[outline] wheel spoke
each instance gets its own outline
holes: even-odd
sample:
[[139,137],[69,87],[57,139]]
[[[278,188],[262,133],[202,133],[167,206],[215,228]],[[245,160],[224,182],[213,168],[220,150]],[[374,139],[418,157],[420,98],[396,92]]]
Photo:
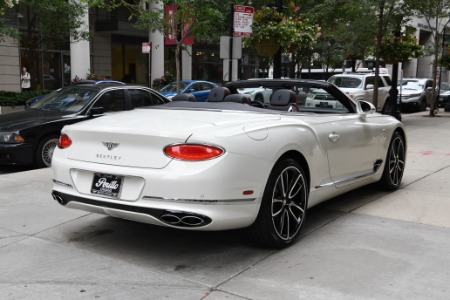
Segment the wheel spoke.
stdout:
[[289,190],[289,198],[295,198],[296,195],[300,192],[302,188],[302,184],[298,184],[300,180],[301,178],[302,180],[302,175],[300,172],[293,182]]
[[276,217],[283,211],[283,207],[281,204],[280,208],[275,211],[275,209],[273,209],[272,217]]
[[282,236],[283,234],[283,232],[285,224],[285,215],[284,210],[280,216],[279,227],[278,231]]
[[[298,225],[302,219],[302,218],[304,211],[300,207],[293,204],[289,206],[289,212],[291,215],[295,220]],[[297,214],[294,212],[293,208],[294,208],[298,211]]]
[[286,238],[290,238],[291,237],[290,234],[290,218],[289,214],[287,210],[285,210],[285,214],[284,212],[286,222],[285,223],[286,231],[285,236]]
[[279,182],[279,191],[282,197],[284,198],[286,195],[285,182],[285,178],[283,177],[287,176],[287,175],[283,173],[284,174],[281,174]]

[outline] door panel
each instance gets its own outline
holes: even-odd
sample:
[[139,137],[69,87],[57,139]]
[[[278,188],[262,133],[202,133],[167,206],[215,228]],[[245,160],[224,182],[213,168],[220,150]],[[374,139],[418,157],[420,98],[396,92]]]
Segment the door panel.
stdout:
[[379,135],[377,135],[378,127],[376,124],[370,122],[370,118],[363,120],[356,114],[350,114],[341,117],[340,119],[318,126],[319,133],[322,145],[326,148],[328,157],[331,177],[334,182],[338,183],[351,182],[362,176],[373,173],[374,164],[377,159],[377,148]]

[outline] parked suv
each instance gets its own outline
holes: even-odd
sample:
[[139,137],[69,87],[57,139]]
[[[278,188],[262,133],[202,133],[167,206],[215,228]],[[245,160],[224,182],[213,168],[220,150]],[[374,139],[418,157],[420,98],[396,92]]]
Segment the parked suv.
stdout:
[[[373,103],[373,96],[375,77],[375,73],[346,73],[334,75],[327,80],[329,82],[335,85],[353,99],[356,100],[364,100]],[[391,84],[391,79],[389,75],[384,73],[379,75],[377,110],[382,110],[389,96],[389,92]]]
[[398,81],[399,99],[401,99],[401,110],[418,111],[425,111],[427,107],[431,106],[432,94],[433,80],[425,78],[404,78]]
[[439,102],[438,102],[440,107],[444,107],[445,109],[445,111],[450,111],[450,84],[448,83],[441,83],[439,95]]

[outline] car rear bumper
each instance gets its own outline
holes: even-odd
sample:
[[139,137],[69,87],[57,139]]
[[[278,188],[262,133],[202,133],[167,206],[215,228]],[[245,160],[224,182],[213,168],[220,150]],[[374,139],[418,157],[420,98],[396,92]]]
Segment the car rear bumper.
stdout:
[[[212,168],[218,161],[209,161],[196,164],[174,161],[163,169],[121,167],[112,165],[98,164],[65,159],[61,159],[58,155],[54,155],[52,162],[53,176],[53,198],[63,206],[135,221],[151,224],[182,229],[210,231],[243,228],[252,224],[256,218],[259,210],[263,190],[267,179],[262,169],[254,168],[230,168],[218,173],[216,168]],[[111,174],[122,177],[118,196],[104,195],[93,191],[94,181],[100,175]],[[247,171],[261,174],[261,178],[256,177],[254,182]],[[243,191],[253,191],[249,195]],[[263,166],[261,162],[255,166]],[[222,163],[227,164],[227,160]]]

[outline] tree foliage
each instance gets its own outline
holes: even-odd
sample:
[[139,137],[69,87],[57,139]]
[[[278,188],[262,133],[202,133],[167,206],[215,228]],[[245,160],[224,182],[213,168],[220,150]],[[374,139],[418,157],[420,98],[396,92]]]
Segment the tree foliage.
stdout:
[[8,25],[5,19],[1,17],[3,15],[15,5],[19,1],[9,0],[0,0],[0,38],[0,42],[4,40],[5,36],[13,37],[17,37],[17,31],[13,28]]
[[5,10],[6,10],[13,7],[16,3],[17,5],[18,0],[0,0],[0,15],[4,14]]
[[322,0],[311,9],[311,14],[313,14],[320,25],[322,29],[322,37],[329,43],[334,45],[340,52],[342,56],[342,60],[350,60],[354,69],[356,61],[365,57],[373,42],[373,38],[376,34],[375,29],[376,14],[372,6],[371,0]]
[[423,0],[419,1],[413,1],[412,6],[416,13],[424,18],[429,28],[433,28],[436,30],[432,30],[433,40],[433,55],[435,59],[433,60],[432,75],[434,79],[432,97],[433,100],[430,109],[430,116],[436,116],[436,110],[438,106],[436,94],[436,77],[439,58],[439,51],[441,43],[441,39],[444,34],[445,29],[450,21],[450,0]]
[[320,27],[316,25],[301,13],[301,8],[295,5],[294,1],[290,1],[287,7],[284,7],[280,13],[276,8],[264,6],[255,11],[252,26],[252,33],[250,37],[246,39],[249,44],[254,44],[266,40],[271,40],[282,48],[286,52],[291,52],[301,46],[312,47],[316,42],[317,37],[320,33]]

